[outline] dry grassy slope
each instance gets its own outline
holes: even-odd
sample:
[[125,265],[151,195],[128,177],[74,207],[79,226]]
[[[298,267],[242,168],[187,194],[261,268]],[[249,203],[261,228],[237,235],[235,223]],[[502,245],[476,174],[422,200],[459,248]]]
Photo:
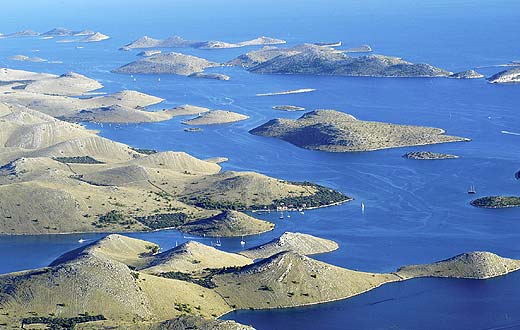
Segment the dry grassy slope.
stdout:
[[[94,227],[92,223],[97,221],[99,216],[113,210],[119,210],[124,214],[131,216],[144,216],[159,211],[167,214],[172,207],[178,212],[184,212],[195,217],[207,217],[208,213],[186,205],[177,201],[159,197],[149,191],[156,189],[147,182],[134,186],[97,186],[69,177],[75,174],[67,165],[47,158],[34,158],[30,159],[21,159],[8,164],[0,169],[0,189],[3,197],[0,201],[0,216],[3,220],[0,224],[0,232],[7,233],[48,233],[80,231],[111,231],[144,230],[143,226],[135,221],[129,224],[107,224],[102,227]],[[105,165],[88,165],[92,167],[102,167]]]
[[58,77],[52,74],[41,73],[37,73],[28,71],[11,69],[5,68],[0,68],[0,82],[28,81],[36,81],[46,79],[50,79]]
[[[114,231],[144,230],[144,226],[128,218],[168,213],[186,213],[191,221],[215,215],[215,208],[226,208],[230,205],[239,205],[247,207],[254,205],[271,205],[275,199],[306,196],[317,193],[315,188],[296,185],[250,172],[233,172],[219,173],[221,167],[217,164],[197,159],[183,152],[165,152],[148,155],[141,154],[128,146],[101,137],[79,125],[64,122],[42,113],[19,106],[2,106],[5,115],[0,117],[0,176],[0,190],[7,196],[0,200],[0,215],[5,221],[0,224],[0,233],[49,233],[87,231]],[[83,157],[88,156],[106,164],[64,164],[49,158]],[[98,219],[111,210],[121,211],[128,221],[100,224]],[[240,235],[269,229],[257,223],[253,226],[240,228]],[[209,200],[210,204],[203,204],[207,211],[184,203],[197,204],[191,198]],[[134,92],[126,92],[117,97],[123,99]],[[229,231],[232,227],[224,225],[221,230]]]
[[469,141],[469,139],[445,135],[443,129],[418,126],[400,125],[378,122],[360,121],[350,115],[334,110],[317,110],[305,114],[297,120],[281,119],[272,120],[250,131],[254,135],[279,138],[300,147],[315,150],[335,152],[369,151],[390,148],[452,142]]
[[292,251],[304,255],[310,255],[324,253],[333,251],[339,248],[337,243],[333,241],[306,234],[289,232],[285,232],[279,237],[265,244],[240,252],[240,254],[252,259],[256,259],[267,258],[283,251]]
[[252,260],[243,256],[218,250],[212,247],[193,241],[189,241],[177,247],[154,256],[141,271],[152,274],[175,271],[187,273],[200,273],[206,268],[218,268],[240,266],[251,264]]
[[232,237],[258,234],[269,231],[274,229],[275,225],[272,223],[254,218],[241,212],[229,210],[208,218],[191,222],[180,227],[179,230],[193,234],[203,236],[216,237],[220,236],[227,237]]
[[28,83],[25,88],[25,91],[46,94],[69,95],[73,96],[76,95],[81,95],[87,92],[99,89],[103,87],[100,83],[83,75],[74,72],[70,72],[54,78],[40,80]]
[[489,252],[472,252],[459,255],[449,259],[437,262],[431,264],[406,266],[401,268],[397,271],[398,275],[406,279],[420,277],[443,277],[458,278],[485,279],[504,275],[520,269],[520,260],[504,258]]
[[253,172],[241,172],[228,171],[217,174],[194,179],[193,184],[187,185],[182,195],[188,197],[204,197],[216,201],[231,201],[235,200],[243,203],[247,206],[256,205],[270,205],[273,200],[289,196],[306,196],[311,195],[315,192],[314,188],[295,185],[290,183]]
[[93,252],[56,266],[24,273],[14,273],[0,276],[1,297],[0,306],[9,314],[0,316],[0,322],[30,316],[29,311],[41,315],[52,313],[61,317],[70,317],[87,312],[92,315],[102,314],[109,319],[119,321],[156,321],[169,319],[183,313],[175,308],[175,304],[188,304],[195,314],[207,317],[228,312],[230,308],[219,295],[210,290],[191,283],[158,277],[132,271],[126,265],[108,258],[101,254]]
[[137,159],[131,161],[130,164],[144,166],[152,168],[157,168],[168,169],[180,172],[187,172],[191,174],[215,174],[220,172],[221,167],[217,164],[201,160],[190,155],[184,152],[178,152],[169,151],[152,154],[148,156]]
[[341,268],[324,263],[293,252],[283,252],[243,268],[237,272],[220,275],[216,275],[213,280],[217,286],[216,291],[223,296],[230,306],[235,306],[239,309],[256,308],[270,308],[293,307],[347,298],[370,290],[389,282],[398,281],[400,277],[390,274],[379,274],[359,272]]
[[102,255],[108,258],[136,268],[146,265],[149,261],[159,250],[159,246],[154,243],[117,234],[111,234],[88,245],[79,248],[64,254],[52,262],[51,266],[59,265],[89,254]]

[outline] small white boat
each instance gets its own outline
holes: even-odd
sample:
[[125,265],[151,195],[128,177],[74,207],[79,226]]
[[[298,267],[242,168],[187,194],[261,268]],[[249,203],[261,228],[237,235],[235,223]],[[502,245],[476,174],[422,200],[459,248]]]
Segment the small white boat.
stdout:
[[287,214],[287,218],[290,218],[292,216],[289,214]]
[[214,245],[218,247],[222,246],[221,245],[221,243],[220,238],[217,238],[217,240]]
[[361,204],[361,208],[363,215],[365,212],[365,205],[363,201]]
[[243,247],[246,243],[243,238],[243,235],[240,242],[240,243]]
[[87,240],[83,239],[79,239],[78,242],[79,243],[81,244],[85,242]]
[[284,219],[284,217],[283,213],[281,213],[279,219]]

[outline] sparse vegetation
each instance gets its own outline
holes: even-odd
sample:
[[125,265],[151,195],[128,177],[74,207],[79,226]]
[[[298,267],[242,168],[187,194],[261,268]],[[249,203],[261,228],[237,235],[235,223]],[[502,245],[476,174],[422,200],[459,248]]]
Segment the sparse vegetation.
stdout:
[[179,211],[178,213],[169,213],[159,214],[141,217],[137,217],[136,220],[148,227],[154,230],[159,229],[177,227],[182,225],[188,220],[188,215]]
[[75,157],[54,157],[53,159],[59,162],[69,164],[75,163],[80,164],[103,164],[103,162],[97,160],[89,156],[77,156]]
[[80,316],[69,318],[42,317],[35,316],[22,319],[22,328],[24,325],[37,324],[44,324],[48,325],[48,328],[52,330],[64,330],[75,329],[75,326],[80,323],[84,323],[103,320],[107,319],[102,315],[88,315],[87,313],[82,316]]

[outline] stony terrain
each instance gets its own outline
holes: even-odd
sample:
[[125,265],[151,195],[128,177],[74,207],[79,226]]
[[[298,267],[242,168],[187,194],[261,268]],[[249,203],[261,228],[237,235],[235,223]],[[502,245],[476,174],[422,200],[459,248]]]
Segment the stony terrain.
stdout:
[[251,134],[268,137],[275,137],[286,141],[303,148],[322,151],[337,152],[370,151],[389,148],[434,144],[452,142],[469,141],[469,139],[445,135],[444,130],[437,128],[401,125],[379,122],[361,121],[348,114],[332,110],[317,110],[305,114],[296,120],[284,119],[278,119],[272,120],[250,131]]
[[518,68],[509,69],[509,70],[502,71],[488,78],[488,82],[498,84],[509,83],[516,83],[520,82],[520,67],[516,67]]
[[311,255],[330,252],[335,250],[339,247],[336,242],[306,234],[289,232],[285,232],[279,237],[265,244],[241,252],[239,253],[251,259],[262,259],[270,257],[281,252],[292,251],[304,255]]
[[450,159],[455,159],[460,157],[452,154],[436,153],[425,151],[419,151],[417,152],[410,152],[403,155],[404,158],[420,160],[431,160]]
[[197,117],[189,120],[184,121],[183,124],[190,125],[211,125],[231,123],[240,121],[248,119],[249,117],[245,115],[229,111],[221,110],[212,110],[214,111],[205,112],[201,114]]
[[174,74],[188,76],[194,73],[201,72],[207,68],[220,66],[220,64],[213,62],[194,56],[173,52],[168,53],[163,53],[154,55],[132,62],[114,70],[112,72],[116,73],[131,74]]

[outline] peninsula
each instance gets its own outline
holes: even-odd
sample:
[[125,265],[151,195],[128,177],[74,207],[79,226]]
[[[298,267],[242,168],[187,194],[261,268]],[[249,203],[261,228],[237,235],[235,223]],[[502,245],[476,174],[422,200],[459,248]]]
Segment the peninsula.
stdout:
[[[504,258],[489,252],[469,252],[435,263],[402,267],[391,273],[373,273],[347,269],[321,262],[289,249],[264,258],[256,261],[242,255],[226,252],[192,241],[161,253],[158,244],[115,234],[113,234],[60,256],[48,266],[38,269],[0,275],[1,308],[0,323],[14,325],[44,325],[95,322],[99,328],[126,329],[165,329],[160,326],[198,326],[217,327],[221,329],[245,329],[237,323],[215,319],[231,310],[285,308],[302,306],[349,298],[369,291],[385,284],[423,277],[458,278],[481,280],[507,275],[520,269],[520,260]],[[334,249],[334,242],[312,237],[303,240],[308,251],[320,250],[324,243]]]

